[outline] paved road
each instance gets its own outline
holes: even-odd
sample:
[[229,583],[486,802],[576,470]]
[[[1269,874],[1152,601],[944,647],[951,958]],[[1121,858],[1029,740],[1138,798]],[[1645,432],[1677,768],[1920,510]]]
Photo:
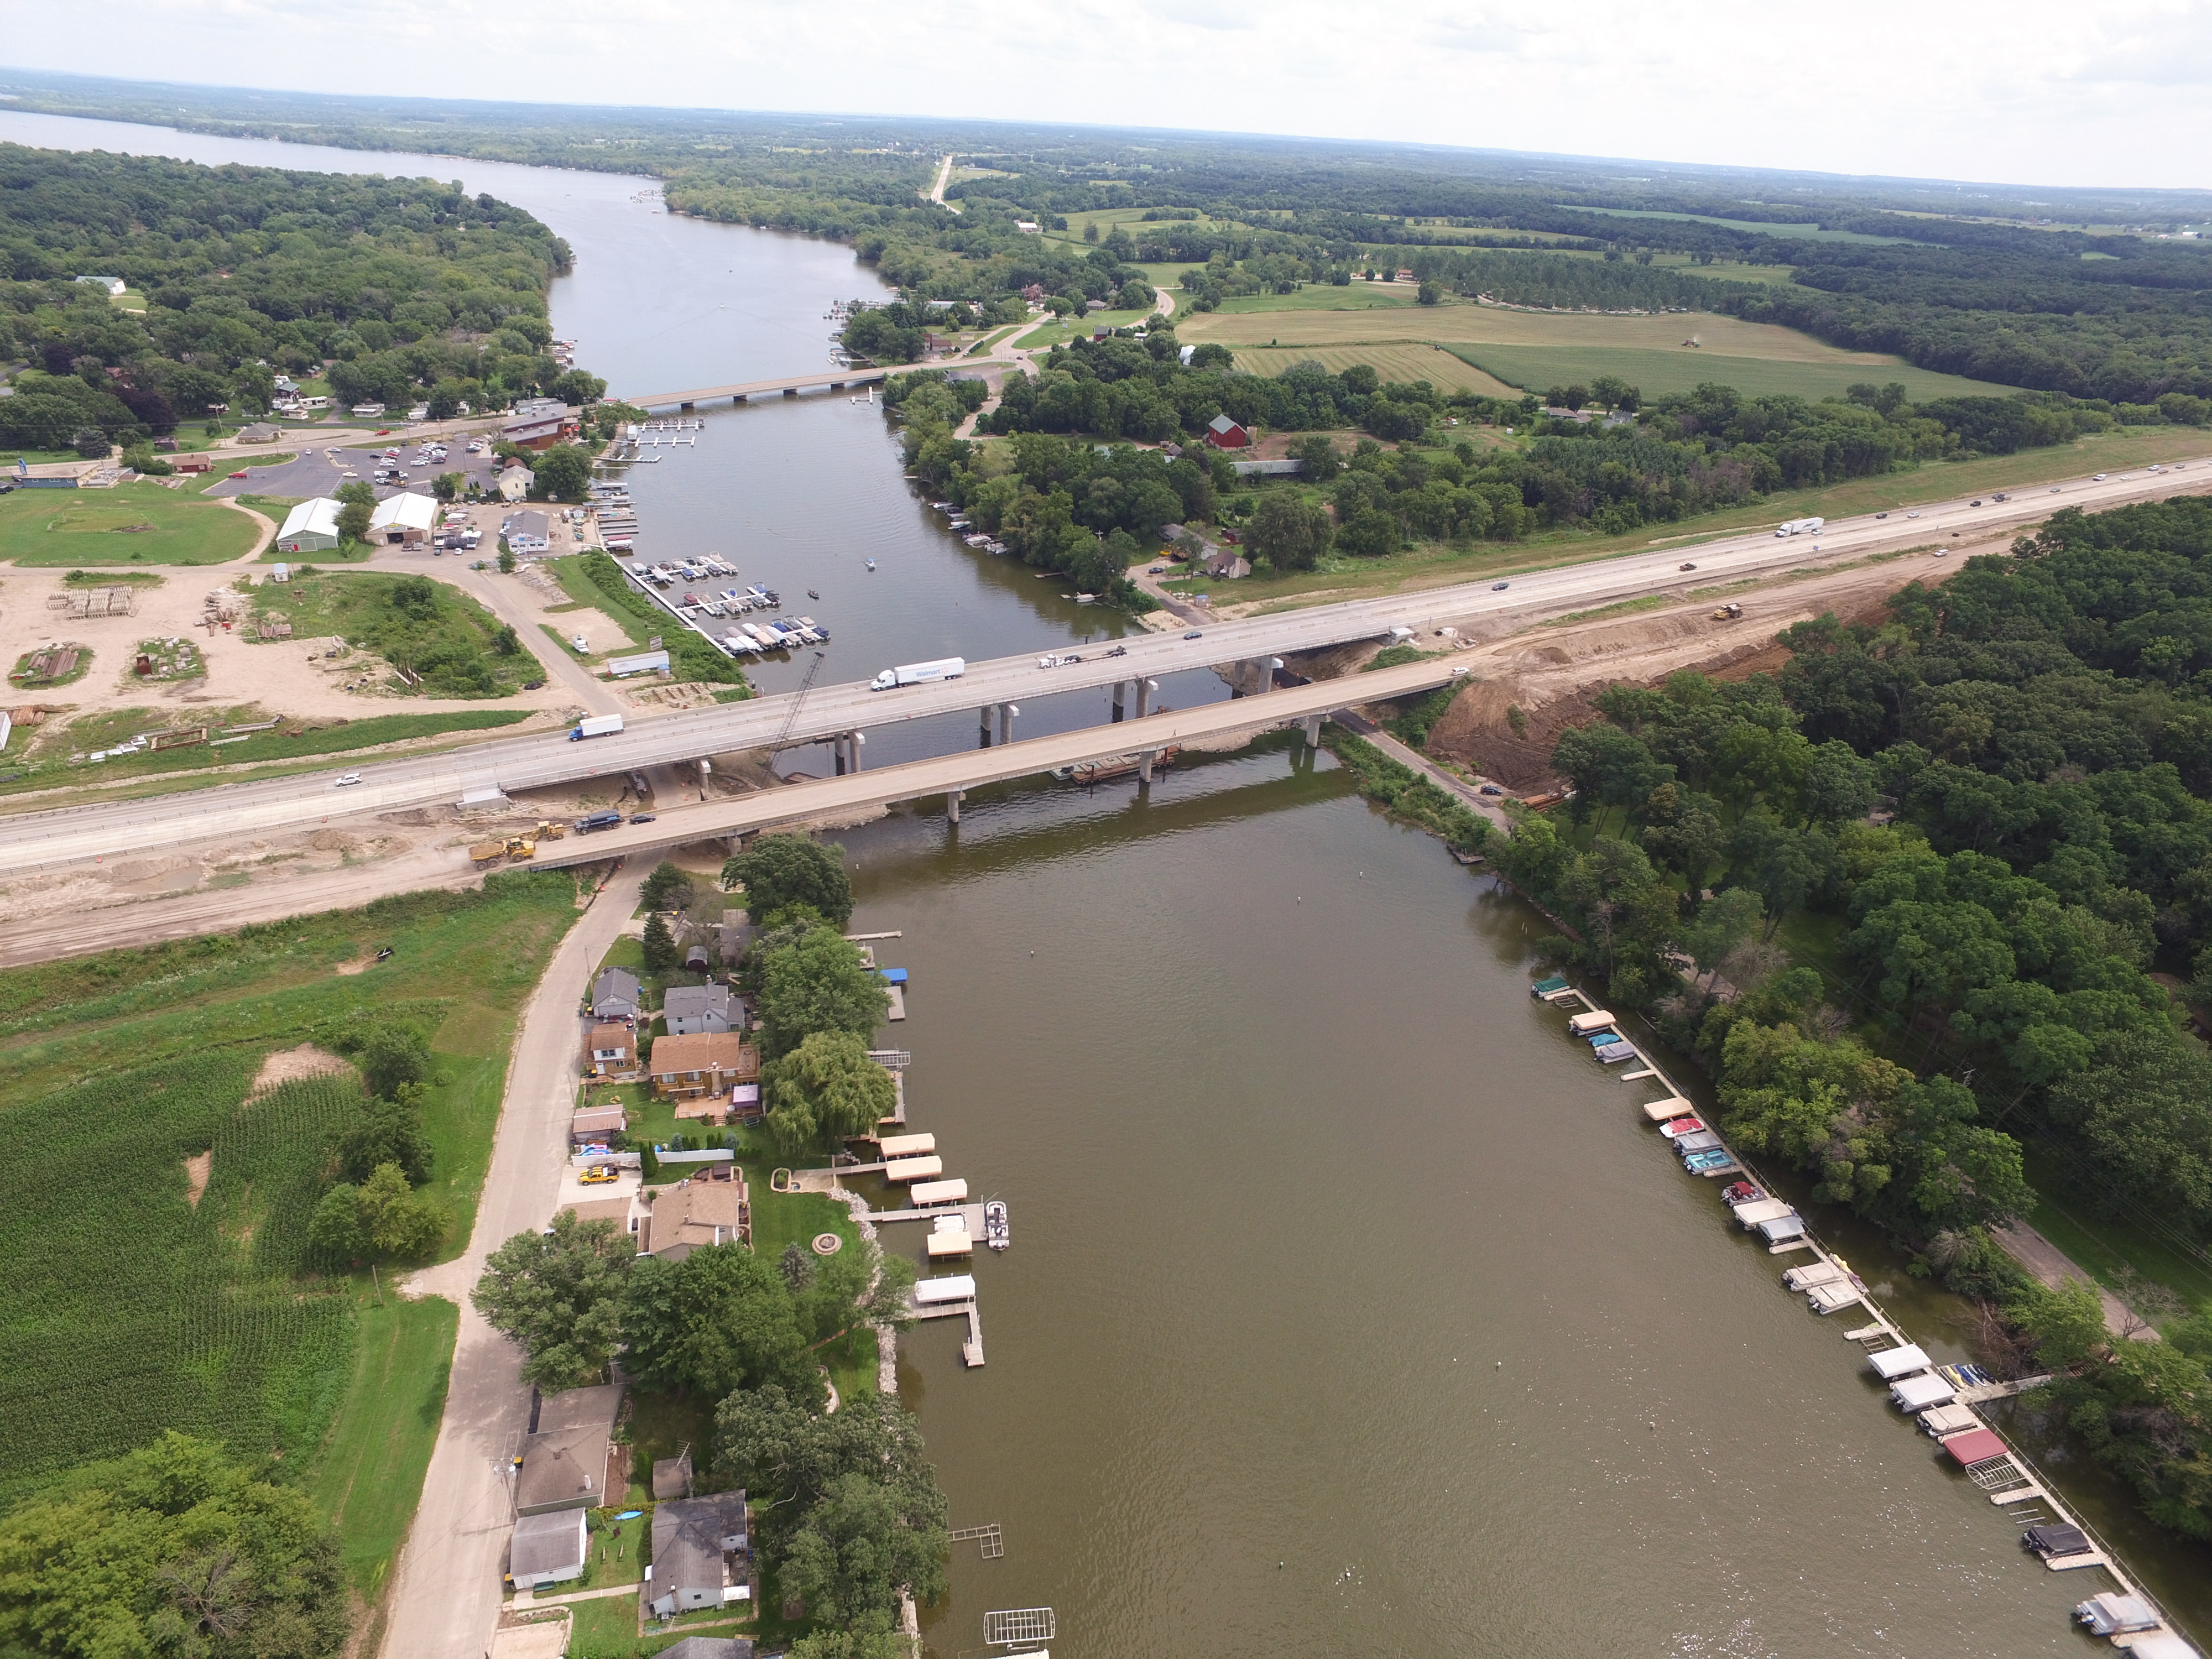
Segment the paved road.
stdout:
[[[2212,488],[2212,465],[2197,459],[2178,467],[2015,491],[2010,501],[1973,508],[1962,499],[1836,522],[1816,538],[1778,538],[1769,530],[1735,534],[1692,546],[1516,574],[1510,582],[1463,584],[1309,608],[1127,641],[1125,657],[1085,653],[1080,662],[1042,672],[1028,654],[974,664],[960,679],[874,693],[862,681],[814,689],[787,737],[793,743],[1048,694],[1373,637],[1396,625],[1420,629],[1487,619],[1516,624],[1632,597],[1973,536],[1984,537],[2038,522],[2059,504],[2095,507]],[[636,720],[622,733],[574,744],[557,737],[517,738],[362,767],[362,785],[339,791],[331,772],[0,819],[0,878],[96,854],[109,855],[212,836],[295,830],[330,816],[450,803],[471,787],[528,788],[768,745],[785,731],[789,696]]]
[[500,1611],[504,1555],[513,1520],[507,1462],[528,1424],[528,1391],[520,1382],[520,1352],[487,1325],[466,1299],[490,1251],[515,1233],[539,1229],[550,1219],[566,1163],[567,1130],[579,1068],[581,1029],[575,1010],[589,975],[635,910],[646,866],[641,862],[617,873],[564,939],[526,1008],[514,1043],[492,1158],[469,1249],[461,1257],[419,1274],[405,1286],[409,1293],[444,1295],[461,1305],[460,1325],[444,1413],[413,1526],[398,1559],[383,1652],[392,1659],[476,1659],[489,1649]]

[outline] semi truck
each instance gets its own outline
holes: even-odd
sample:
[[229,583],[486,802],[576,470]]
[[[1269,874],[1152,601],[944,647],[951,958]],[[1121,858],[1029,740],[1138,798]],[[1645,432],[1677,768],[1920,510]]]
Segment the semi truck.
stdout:
[[956,657],[887,668],[881,672],[870,682],[869,690],[877,690],[960,678],[964,672],[964,659]]
[[585,717],[568,735],[571,741],[618,733],[623,730],[623,718],[619,714]]
[[601,809],[575,821],[573,827],[576,834],[582,835],[619,825],[623,820],[620,811],[611,809]]
[[1825,519],[1819,517],[1808,517],[1783,522],[1777,529],[1775,534],[1778,538],[1819,532],[1824,527]]

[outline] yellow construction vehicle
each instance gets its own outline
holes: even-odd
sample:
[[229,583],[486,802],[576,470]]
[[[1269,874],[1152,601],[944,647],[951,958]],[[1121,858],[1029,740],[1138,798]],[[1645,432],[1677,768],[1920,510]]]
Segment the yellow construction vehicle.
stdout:
[[563,823],[542,819],[537,825],[536,836],[538,840],[556,840],[563,838],[568,832],[567,826]]
[[1731,602],[1717,609],[1711,613],[1711,619],[1719,621],[1732,621],[1741,619],[1743,614],[1742,605]]
[[507,851],[507,842],[503,839],[495,838],[474,844],[470,849],[470,855],[477,868],[485,868],[498,861]]
[[506,854],[512,860],[527,860],[534,858],[536,845],[534,838],[520,836],[509,837],[506,843]]

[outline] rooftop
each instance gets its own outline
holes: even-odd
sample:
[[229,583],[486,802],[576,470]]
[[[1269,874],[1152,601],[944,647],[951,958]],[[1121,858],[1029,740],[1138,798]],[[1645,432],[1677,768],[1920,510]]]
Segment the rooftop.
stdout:
[[701,1497],[665,1500],[656,1505],[653,1518],[653,1554],[655,1593],[694,1586],[718,1589],[725,1583],[724,1553],[746,1546],[745,1494],[743,1490]]

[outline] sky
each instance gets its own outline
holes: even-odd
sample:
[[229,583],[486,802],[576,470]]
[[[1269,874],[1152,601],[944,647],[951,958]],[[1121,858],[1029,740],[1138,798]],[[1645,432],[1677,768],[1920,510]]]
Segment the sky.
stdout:
[[102,0],[96,58],[75,7],[15,8],[2,58],[20,67],[210,84],[526,101],[886,113],[1288,134],[2014,184],[2212,186],[2212,6],[2203,0],[1856,0],[1845,8],[1775,4],[1773,0],[1588,0],[1548,8],[1516,0],[1249,0],[1210,6],[1182,0],[938,0],[926,7],[904,0],[534,0],[524,8],[486,0]]

